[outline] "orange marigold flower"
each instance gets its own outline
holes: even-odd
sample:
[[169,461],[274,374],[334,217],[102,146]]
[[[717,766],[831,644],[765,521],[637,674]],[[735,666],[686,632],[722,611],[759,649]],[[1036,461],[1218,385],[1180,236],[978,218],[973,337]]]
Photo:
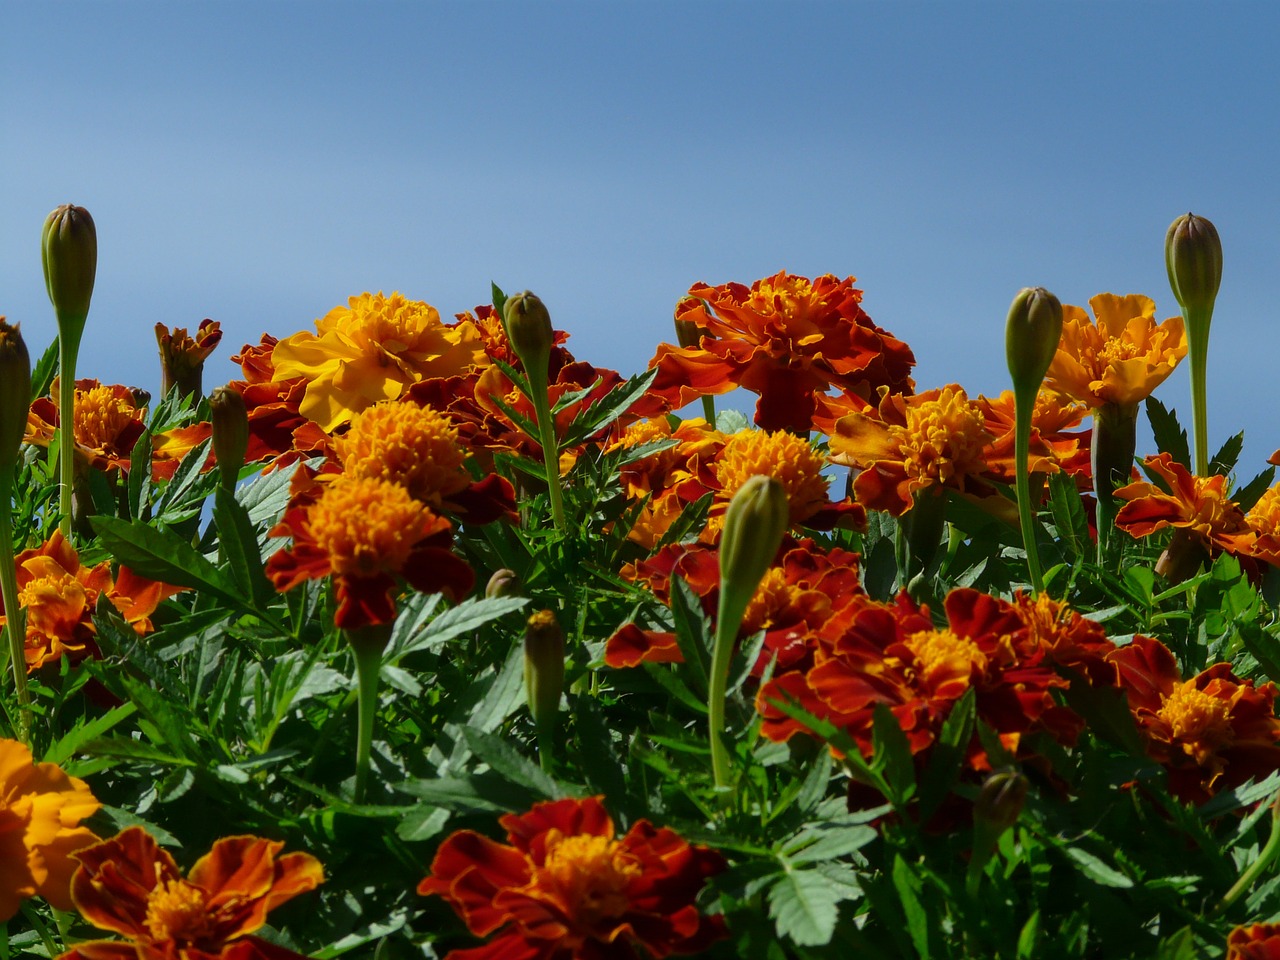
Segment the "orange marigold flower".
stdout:
[[633,500],[649,498],[627,536],[647,549],[653,549],[688,506],[714,490],[717,484],[713,464],[728,438],[701,418],[682,421],[675,429],[664,416],[636,422],[627,428],[620,440],[609,448],[610,453],[621,448],[634,448],[651,442],[669,440],[674,441],[668,448],[639,459],[624,463],[621,469],[621,479],[625,493]]
[[1276,566],[1280,566],[1280,483],[1266,490],[1245,515],[1246,522],[1255,535],[1255,539],[1248,549],[1250,555]]
[[781,271],[748,287],[734,282],[718,286],[695,284],[676,309],[676,320],[694,324],[706,332],[698,346],[685,348],[662,344],[650,365],[659,369],[650,395],[677,409],[702,396],[725,393],[739,385],[760,396],[754,422],[764,430],[790,430],[805,436],[811,431],[815,395],[834,387],[869,398],[882,386],[894,394],[912,391],[910,371],[916,361],[910,347],[873,323],[859,304],[863,293],[853,287],[853,276],[840,280],[829,274],[810,280]]
[[[73,431],[78,460],[100,470],[129,472],[133,448],[145,429],[145,402],[140,404],[134,390],[121,385],[104,385],[93,379],[78,379],[76,383]],[[208,422],[166,431],[153,437],[153,476],[159,479],[170,479],[185,454],[212,434]],[[25,441],[40,446],[49,446],[60,422],[57,404],[58,382],[55,377],[50,396],[39,398],[31,404]]]
[[452,951],[445,960],[632,960],[641,955],[659,960],[672,955],[698,954],[725,934],[722,919],[701,914],[694,901],[705,880],[728,866],[720,855],[707,847],[690,844],[668,828],[657,828],[640,819],[619,839],[599,797],[542,802],[523,815],[508,814],[498,820],[507,832],[508,843],[499,843],[469,830],[456,832],[444,841],[432,862],[431,873],[418,887],[419,894],[444,896],[475,936],[495,938],[480,947]]
[[1187,342],[1182,319],[1174,316],[1157,325],[1154,319],[1156,307],[1151,299],[1140,295],[1117,296],[1107,293],[1092,297],[1089,302],[1097,321],[1091,322],[1080,307],[1064,304],[1064,323],[1060,345],[1046,375],[1046,386],[1094,408],[1107,403],[1126,405],[1137,403],[1148,396],[1164,381],[1187,352]]
[[[1053,473],[1060,469],[1074,476],[1090,477],[1090,430],[1076,431],[1089,411],[1088,407],[1054,391],[1043,389],[1037,395],[1032,417],[1028,467],[1032,472]],[[1012,485],[1016,479],[1015,454],[1015,415],[1013,391],[1003,391],[996,399],[979,397],[978,402],[984,414],[986,427],[994,439],[985,452],[985,459],[992,476]]]
[[397,292],[388,297],[366,293],[350,298],[346,307],[336,307],[315,323],[319,335],[301,332],[275,344],[272,356],[276,380],[304,377],[307,383],[299,411],[327,433],[376,401],[399,399],[411,385],[425,378],[447,377],[462,373],[483,358],[479,334],[469,322],[446,328],[435,308],[421,301],[410,301]]
[[830,482],[821,472],[826,465],[824,458],[806,439],[786,431],[770,432],[763,430],[746,429],[729,437],[712,467],[718,486],[712,507],[709,528],[718,532],[732,497],[750,477],[758,475],[770,476],[779,481],[787,494],[790,510],[790,522],[793,527],[803,525],[819,529],[829,529],[842,519],[849,526],[865,530],[866,516],[863,507],[848,500],[834,504],[829,500]]
[[[109,563],[105,561],[91,568],[82,566],[77,552],[56,529],[42,547],[25,550],[16,557],[18,601],[26,613],[25,655],[29,672],[67,655],[74,660],[98,654],[92,617],[100,596],[104,595],[140,636],[153,629],[150,618],[162,600],[184,589],[138,576],[122,565],[113,580]],[[0,616],[0,623],[7,623],[7,617]],[[4,610],[0,599],[0,615]]]
[[158,960],[164,958],[191,960],[299,960],[302,956],[252,935],[266,924],[267,912],[301,894],[315,889],[324,879],[321,864],[308,853],[281,854],[284,844],[248,835],[219,839],[183,878],[173,858],[143,829],[132,826],[110,839],[79,851],[75,856],[81,865],[72,879],[71,892],[76,908],[93,926],[125,937],[126,941],[88,941],[61,955],[59,960]]
[[[774,565],[767,570],[745,612],[738,636],[744,639],[764,629],[764,644],[751,672],[760,677],[772,661],[778,670],[806,669],[811,665],[818,634],[834,636],[847,626],[857,606],[866,599],[858,579],[859,555],[839,548],[824,551],[811,540],[796,541],[785,538]],[[662,603],[670,603],[670,586],[673,576],[685,581],[699,597],[703,612],[712,621],[717,613],[720,581],[718,549],[704,543],[670,545],[631,569],[630,578],[647,586]],[[643,662],[681,662],[682,656],[673,633],[643,629],[631,622],[617,630],[606,643],[604,662],[614,668],[634,667]]]
[[1228,935],[1226,960],[1280,960],[1280,924],[1273,923],[1236,926]]
[[1262,778],[1280,766],[1280,720],[1275,715],[1276,686],[1271,681],[1259,686],[1235,676],[1228,663],[1218,663],[1184,681],[1173,654],[1160,641],[1137,635],[1131,643],[1114,651],[1107,660],[1116,667],[1132,713],[1146,741],[1148,754],[1168,768],[1170,791],[1188,803],[1201,803],[1219,790],[1238,786],[1252,777]]
[[15,915],[24,899],[40,895],[60,910],[71,910],[70,881],[76,866],[70,855],[99,839],[79,822],[95,813],[100,805],[86,784],[51,763],[34,763],[30,750],[18,741],[0,738],[0,923]]
[[166,396],[170,389],[177,385],[182,395],[193,394],[200,395],[203,367],[206,360],[220,342],[223,335],[218,321],[206,318],[198,325],[194,338],[182,327],[171,330],[162,323],[157,323],[155,329],[161,362],[161,396]]
[[293,538],[293,546],[270,556],[265,571],[280,592],[290,589],[305,580],[333,576],[338,605],[334,623],[345,629],[395,622],[398,577],[422,592],[443,592],[455,601],[469,592],[475,580],[471,567],[451,552],[452,528],[449,522],[412,497],[404,487],[376,477],[337,477],[330,482],[320,482],[314,470],[300,466],[291,485],[291,501],[280,523],[272,529],[271,536]]
[[1206,548],[1234,553],[1248,553],[1257,537],[1239,506],[1229,498],[1226,477],[1218,474],[1207,477],[1195,477],[1166,451],[1143,460],[1147,469],[1163,479],[1169,488],[1169,493],[1149,481],[1135,481],[1115,490],[1115,498],[1126,501],[1117,514],[1116,525],[1136,538],[1148,536],[1167,527],[1184,529],[1196,535]]
[[989,471],[984,452],[993,439],[980,406],[969,400],[961,387],[952,385],[912,396],[884,393],[877,408],[868,408],[865,413],[852,413],[837,420],[830,441],[832,462],[860,469],[853,483],[854,498],[867,507],[901,515],[911,508],[916,492],[940,485],[965,493],[988,495],[992,488],[981,477]]

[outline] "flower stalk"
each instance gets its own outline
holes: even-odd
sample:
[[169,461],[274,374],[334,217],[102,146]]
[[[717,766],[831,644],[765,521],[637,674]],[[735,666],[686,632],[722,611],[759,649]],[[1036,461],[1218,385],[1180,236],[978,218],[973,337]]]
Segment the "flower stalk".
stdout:
[[710,749],[715,787],[726,792],[730,786],[730,762],[724,742],[725,705],[732,654],[747,606],[776,555],[789,522],[789,502],[783,485],[771,476],[757,475],[748,479],[733,497],[727,510],[719,551],[720,581],[716,628],[710,669],[708,703]]
[[556,529],[563,533],[566,526],[560,482],[558,441],[549,400],[549,365],[554,336],[549,314],[541,300],[528,290],[506,298],[503,312],[508,338],[523,366],[528,380],[538,428],[553,519]]
[[367,794],[368,776],[371,763],[371,745],[377,710],[379,678],[383,652],[392,632],[392,624],[377,624],[343,631],[343,635],[353,650],[356,666],[358,723],[354,799],[356,803],[364,803]]
[[55,209],[46,219],[42,234],[42,260],[48,295],[54,308],[59,337],[59,437],[60,527],[65,537],[70,537],[72,524],[75,459],[75,442],[74,438],[75,374],[80,344],[91,300],[96,274],[97,250],[96,229],[91,215],[84,208],[66,204]]
[[20,604],[17,584],[12,525],[12,498],[14,477],[26,424],[31,391],[31,368],[29,355],[18,326],[9,324],[0,316],[0,590],[6,614],[7,654],[11,662],[20,711],[19,738],[25,746],[30,744],[31,708],[26,671],[25,642],[25,613]]
[[1042,382],[1056,352],[1062,334],[1063,310],[1057,298],[1042,287],[1023,289],[1015,296],[1008,315],[1006,330],[1006,354],[1015,394],[1015,454],[1016,488],[1023,541],[1033,590],[1037,595],[1044,590],[1043,577],[1036,540],[1028,470],[1030,434],[1036,399]]
[[1199,477],[1208,475],[1206,368],[1208,340],[1216,296],[1220,285],[1223,261],[1221,242],[1215,227],[1208,219],[1189,213],[1174,220],[1166,234],[1165,249],[1166,266],[1172,291],[1180,306],[1187,331],[1191,373],[1191,391],[1193,411],[1194,471]]
[[1094,410],[1094,428],[1091,450],[1092,470],[1096,497],[1097,559],[1100,565],[1105,564],[1118,510],[1113,492],[1120,486],[1128,483],[1132,472],[1136,446],[1136,431],[1138,404],[1105,403]]

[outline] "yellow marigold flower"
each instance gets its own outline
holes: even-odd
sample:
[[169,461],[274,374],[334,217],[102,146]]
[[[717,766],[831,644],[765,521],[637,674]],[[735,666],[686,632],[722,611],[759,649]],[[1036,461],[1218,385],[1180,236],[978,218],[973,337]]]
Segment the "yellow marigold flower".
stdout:
[[318,546],[327,554],[333,573],[368,577],[383,573],[397,573],[403,568],[413,548],[421,538],[430,511],[413,499],[404,487],[373,477],[340,478],[328,486],[308,514],[308,531]]
[[774,477],[782,486],[788,499],[790,526],[802,523],[829,503],[829,482],[822,474],[825,460],[810,444],[808,440],[786,431],[770,432],[749,428],[730,437],[713,469],[721,487],[716,497],[726,505],[751,476],[761,475]]
[[1175,685],[1157,712],[1157,716],[1168,724],[1172,740],[1181,746],[1182,750],[1199,764],[1206,764],[1221,750],[1231,746],[1234,736],[1231,724],[1232,703],[1198,688],[1194,678]]
[[885,393],[877,408],[841,417],[835,424],[830,444],[832,462],[860,469],[854,481],[854,497],[865,506],[899,515],[911,508],[915,492],[939,484],[967,493],[988,469],[984,453],[994,438],[987,428],[984,413],[978,404],[969,400],[962,387],[951,385],[908,397]]
[[377,403],[355,417],[348,432],[334,439],[334,445],[346,475],[355,478],[375,478],[404,486],[414,499],[428,503],[439,509],[443,499],[466,488],[471,482],[464,466],[466,454],[459,441],[458,431],[444,414],[432,408],[399,402]]
[[84,782],[69,776],[53,763],[35,764],[28,748],[15,740],[0,740],[0,923],[9,919],[18,911],[24,899],[41,895],[60,910],[71,910],[70,881],[76,865],[70,858],[74,852],[98,842],[98,838],[79,823],[96,812],[100,805]]
[[398,400],[411,385],[424,379],[457,376],[484,359],[481,338],[473,324],[464,321],[453,327],[444,326],[436,309],[423,301],[410,301],[397,292],[389,297],[367,293],[349,299],[348,307],[336,307],[316,322],[318,335],[303,331],[277,343],[271,355],[277,380],[304,377],[308,382],[299,412],[328,432],[379,400]]
[[1108,293],[1095,296],[1089,302],[1097,321],[1091,323],[1081,308],[1065,304],[1062,339],[1046,376],[1046,386],[1095,408],[1107,403],[1123,405],[1134,404],[1146,398],[1165,380],[1187,353],[1187,342],[1182,318],[1172,317],[1159,324],[1155,323],[1155,304],[1150,298],[1139,295],[1118,296]]

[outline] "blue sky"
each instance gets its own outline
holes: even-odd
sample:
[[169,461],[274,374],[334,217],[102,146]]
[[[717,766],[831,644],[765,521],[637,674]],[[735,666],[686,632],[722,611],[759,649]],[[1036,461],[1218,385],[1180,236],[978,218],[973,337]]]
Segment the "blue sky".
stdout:
[[[48,210],[65,201],[89,207],[99,227],[100,272],[82,353],[82,374],[154,389],[158,384],[152,327],[220,319],[227,334],[205,375],[210,386],[236,375],[227,357],[265,332],[287,337],[359,291],[398,289],[451,315],[487,300],[489,283],[540,293],[579,357],[632,374],[670,334],[672,306],[693,282],[751,281],[779,270],[857,276],[871,317],[915,347],[920,390],[956,381],[976,395],[1004,389],[1003,318],[1017,288],[1042,284],[1077,305],[1099,292],[1150,294],[1161,318],[1176,313],[1161,253],[1168,222],[1188,209],[1213,219],[1223,237],[1226,265],[1209,354],[1210,445],[1246,428],[1245,480],[1280,443],[1274,383],[1280,349],[1272,291],[1280,262],[1280,66],[1280,12],[1259,3],[819,3],[815,2],[339,3],[281,1],[257,3],[8,3],[0,39],[0,313],[20,322],[33,351],[54,337],[39,264],[39,229]],[[1157,394],[1190,418],[1185,364]]]

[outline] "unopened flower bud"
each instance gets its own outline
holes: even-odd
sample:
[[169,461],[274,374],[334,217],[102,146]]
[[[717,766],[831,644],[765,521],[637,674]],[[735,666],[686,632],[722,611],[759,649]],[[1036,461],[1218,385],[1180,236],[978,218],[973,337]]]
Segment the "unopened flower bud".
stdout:
[[1029,788],[1029,782],[1026,776],[1017,770],[1001,770],[992,773],[983,783],[974,807],[975,826],[993,839],[997,838],[1016,823],[1022,811]]
[[556,723],[565,676],[565,641],[563,632],[553,611],[546,609],[532,614],[527,622],[524,640],[524,677],[527,702],[538,731],[550,731]]
[[522,587],[516,572],[506,568],[501,568],[494,572],[486,585],[485,594],[486,599],[505,597],[519,596]]
[[242,394],[228,386],[220,386],[211,391],[209,400],[212,429],[212,443],[223,486],[232,491],[239,476],[240,469],[244,464],[248,448],[249,432],[247,411]]
[[31,367],[29,355],[18,326],[9,324],[0,315],[0,470],[10,472],[14,469],[26,428],[28,411],[31,400]]
[[1038,393],[1040,386],[1058,348],[1063,326],[1063,310],[1060,302],[1052,293],[1041,287],[1022,289],[1014,298],[1008,314],[1006,329],[1006,344],[1007,362],[1016,393],[1026,393],[1033,397]]
[[721,615],[740,619],[761,580],[773,561],[789,524],[790,508],[785,488],[773,476],[757,475],[749,478],[734,495],[727,510],[719,550]]
[[1220,286],[1223,264],[1223,257],[1220,239],[1215,227],[1208,219],[1189,213],[1174,220],[1166,234],[1165,257],[1169,279],[1174,295],[1187,318],[1196,315],[1210,315]]
[[207,318],[200,323],[193,338],[185,328],[168,329],[163,323],[157,322],[155,329],[161,362],[161,397],[166,396],[172,388],[177,387],[181,396],[192,396],[197,400],[202,394],[202,374],[205,361],[220,341],[222,334],[219,322]]
[[42,234],[42,258],[48,294],[58,319],[60,336],[71,336],[78,339],[88,312],[96,275],[97,243],[94,221],[86,209],[68,204],[56,208],[46,219]]
[[678,343],[683,348],[692,348],[700,346],[702,337],[707,335],[707,331],[692,320],[688,319],[684,314],[697,311],[702,302],[696,298],[686,295],[678,304],[675,311],[674,324]]
[[548,311],[542,301],[528,290],[506,298],[504,313],[507,334],[512,347],[529,375],[546,376],[554,337],[554,333]]

